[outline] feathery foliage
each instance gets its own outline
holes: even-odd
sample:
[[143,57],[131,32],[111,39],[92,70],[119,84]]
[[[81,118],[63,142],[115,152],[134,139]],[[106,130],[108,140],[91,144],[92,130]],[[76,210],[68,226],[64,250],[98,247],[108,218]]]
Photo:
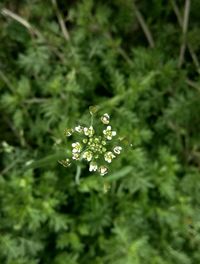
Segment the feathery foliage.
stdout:
[[[37,1],[2,0],[0,4],[0,107],[1,111],[0,180],[0,263],[11,264],[107,264],[200,264],[200,221],[199,217],[200,195],[200,77],[200,68],[198,59],[200,51],[199,26],[200,4],[198,0],[179,1],[175,0],[164,2],[160,0],[145,1],[121,0]],[[88,108],[92,105],[97,105],[101,114],[110,113],[115,129],[132,144],[132,148],[127,148],[110,167],[108,174],[104,176],[111,188],[105,195],[103,191],[103,182],[101,176],[89,172],[84,163],[78,169],[74,166],[66,168],[59,165],[57,161],[66,158],[66,139],[63,133],[65,128],[77,125],[81,119],[84,125],[88,123]],[[80,174],[80,185],[76,184],[75,179],[76,173]]]

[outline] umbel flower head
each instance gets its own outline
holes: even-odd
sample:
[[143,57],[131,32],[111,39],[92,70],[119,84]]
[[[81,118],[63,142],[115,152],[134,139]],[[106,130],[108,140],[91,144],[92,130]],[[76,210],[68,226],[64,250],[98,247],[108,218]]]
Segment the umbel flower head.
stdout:
[[69,157],[65,160],[59,161],[62,165],[66,167],[71,165],[72,160],[79,162],[82,161],[88,162],[88,167],[90,172],[98,172],[102,176],[108,173],[109,169],[109,165],[120,155],[122,150],[122,146],[120,146],[120,138],[117,137],[117,131],[113,130],[110,124],[110,117],[108,113],[104,113],[100,118],[100,122],[102,127],[100,131],[94,128],[93,124],[94,118],[93,114],[90,110],[91,118],[91,124],[88,126],[83,126],[79,125],[73,128],[65,129],[65,135],[68,137],[72,136],[74,138],[75,136],[76,140],[70,145],[72,146],[71,153],[71,160]]

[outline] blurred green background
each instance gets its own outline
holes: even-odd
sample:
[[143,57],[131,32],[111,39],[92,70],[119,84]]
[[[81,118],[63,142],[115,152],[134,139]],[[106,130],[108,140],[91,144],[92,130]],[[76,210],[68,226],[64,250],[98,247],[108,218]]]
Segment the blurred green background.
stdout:
[[[200,0],[178,0],[165,1],[159,0],[142,1],[125,0],[48,0],[1,0],[0,7],[0,108],[1,112],[0,141],[0,264],[196,264],[200,263],[200,85],[200,66],[199,62],[200,48]],[[133,146],[126,149],[117,161],[113,162],[108,178],[111,185],[110,191],[105,194],[102,188],[102,178],[97,174],[89,172],[86,164],[82,164],[80,185],[75,184],[76,164],[66,169],[56,161],[66,156],[67,146],[71,145],[71,140],[67,141],[63,133],[64,128],[76,125],[80,122],[89,122],[88,106],[98,104],[100,113],[109,113],[112,118],[112,124],[121,135],[126,136]]]

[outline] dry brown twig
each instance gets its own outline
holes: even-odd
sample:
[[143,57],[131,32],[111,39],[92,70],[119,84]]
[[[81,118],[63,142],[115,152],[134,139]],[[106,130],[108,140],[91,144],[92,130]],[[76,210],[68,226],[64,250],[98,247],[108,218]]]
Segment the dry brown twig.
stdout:
[[[190,44],[186,41],[185,44],[188,48],[190,54],[194,64],[196,68],[198,73],[200,74],[200,64],[198,60],[197,56],[194,51]],[[174,0],[171,0],[171,2],[174,12],[175,13],[180,27],[182,28],[183,26],[183,19],[180,13],[180,11],[177,5]]]
[[183,40],[181,45],[179,59],[179,64],[178,62],[179,67],[181,67],[184,61],[184,56],[186,48],[186,39],[188,28],[189,21],[190,5],[190,0],[185,0],[184,14],[182,22],[182,34]]
[[5,8],[4,7],[1,11],[1,14],[7,17],[9,17],[16,21],[25,27],[31,34],[31,35],[35,35],[40,38],[43,39],[43,37],[41,33],[30,24],[30,23],[20,16]]
[[64,37],[67,42],[70,38],[69,33],[66,26],[62,15],[60,11],[59,10],[56,0],[52,0],[52,3],[55,10],[58,21]]
[[13,92],[15,91],[15,88],[10,81],[2,71],[0,69],[0,77],[4,82],[12,93]]
[[[188,44],[186,40],[185,45],[187,46],[192,59],[198,73],[200,74],[200,64],[198,60],[197,56],[189,43]],[[180,27],[182,28],[183,26],[183,20],[179,9],[174,0],[171,0],[171,2],[174,12],[175,13]],[[200,91],[200,86],[193,81],[189,79],[186,79],[186,83],[191,87],[196,89],[199,93]]]
[[32,37],[36,37],[47,44],[51,51],[63,62],[64,62],[64,59],[62,55],[54,46],[52,46],[40,31],[34,27],[26,20],[17,14],[16,14],[9,10],[5,8],[4,8],[0,10],[0,12],[3,16],[8,17],[16,21],[25,27],[28,31]]
[[155,47],[155,43],[150,30],[148,27],[147,23],[145,22],[144,18],[138,8],[136,4],[135,3],[134,1],[133,3],[136,16],[137,19],[146,37],[150,47],[153,48]]
[[189,79],[186,79],[186,83],[191,87],[195,88],[199,93],[200,91],[200,85],[197,83]]

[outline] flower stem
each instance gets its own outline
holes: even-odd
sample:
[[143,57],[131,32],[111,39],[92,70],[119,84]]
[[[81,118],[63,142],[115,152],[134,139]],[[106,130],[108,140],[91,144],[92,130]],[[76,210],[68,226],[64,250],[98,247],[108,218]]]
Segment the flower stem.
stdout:
[[81,166],[79,165],[77,165],[77,168],[75,178],[75,182],[78,186],[80,184],[80,180],[81,170]]

